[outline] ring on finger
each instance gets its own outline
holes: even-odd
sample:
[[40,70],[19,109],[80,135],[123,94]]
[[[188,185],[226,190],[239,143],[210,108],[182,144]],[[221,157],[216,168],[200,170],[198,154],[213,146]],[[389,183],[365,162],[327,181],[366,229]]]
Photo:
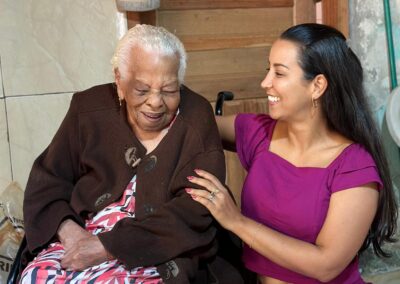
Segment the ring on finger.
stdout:
[[219,191],[217,188],[215,191],[211,191],[210,193],[210,197],[211,199],[211,195],[213,199],[215,196]]
[[210,193],[209,198],[208,196],[208,200],[212,202],[212,201],[215,197],[215,194],[212,193],[214,192]]

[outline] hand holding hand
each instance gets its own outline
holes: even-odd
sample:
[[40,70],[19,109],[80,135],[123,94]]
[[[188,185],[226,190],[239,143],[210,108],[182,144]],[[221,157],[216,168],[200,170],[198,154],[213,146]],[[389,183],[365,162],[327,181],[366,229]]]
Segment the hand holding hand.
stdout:
[[88,232],[73,221],[68,219],[61,224],[57,233],[59,239],[64,248],[65,252],[61,262],[62,268],[73,270],[82,270],[90,266],[96,265],[110,259],[110,255],[107,252],[97,236],[95,236]]
[[61,266],[65,269],[80,271],[92,266],[97,265],[103,262],[111,259],[110,256],[107,252],[97,236],[90,234],[85,238],[81,239],[66,251],[64,256],[61,261]]
[[221,225],[225,228],[232,231],[236,223],[241,221],[242,216],[239,209],[235,204],[228,191],[215,176],[205,171],[196,169],[195,172],[200,177],[189,176],[188,180],[207,189],[203,190],[191,188],[187,188],[186,191],[196,201],[204,205]]
[[81,239],[88,237],[89,233],[83,228],[77,224],[77,223],[70,219],[66,219],[68,220],[63,221],[59,227],[57,234],[59,240],[63,246],[66,251]]

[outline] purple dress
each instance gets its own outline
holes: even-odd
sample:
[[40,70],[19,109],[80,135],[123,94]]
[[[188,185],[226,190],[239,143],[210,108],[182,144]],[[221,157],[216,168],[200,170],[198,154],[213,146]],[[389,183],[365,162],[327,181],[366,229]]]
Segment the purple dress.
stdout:
[[[363,185],[372,182],[377,182],[379,190],[382,185],[375,163],[370,154],[360,144],[351,144],[325,168],[311,167],[297,167],[281,157],[269,151],[269,146],[276,121],[267,115],[253,114],[239,114],[235,121],[236,148],[240,161],[248,173],[243,186],[242,197],[242,214],[288,236],[314,244],[326,218],[331,195],[335,192]],[[289,270],[276,264],[245,245],[243,256],[243,260],[247,268],[259,274],[268,276],[285,281],[298,284],[322,283],[318,281]],[[358,261],[357,256],[345,269],[342,273],[329,283],[347,284],[354,283],[364,283],[358,270]]]

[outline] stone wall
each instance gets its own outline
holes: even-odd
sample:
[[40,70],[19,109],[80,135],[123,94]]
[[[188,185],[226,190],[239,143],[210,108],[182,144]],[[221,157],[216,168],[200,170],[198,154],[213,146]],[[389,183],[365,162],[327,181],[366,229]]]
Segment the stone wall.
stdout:
[[[385,113],[386,105],[390,92],[390,78],[386,37],[384,13],[383,1],[371,0],[350,0],[350,45],[355,52],[359,57],[364,68],[365,76],[365,88],[370,100],[373,111],[381,128],[384,143],[388,157],[396,193],[399,202],[400,176],[400,150],[392,139],[388,131],[385,119]],[[370,249],[361,256],[361,265],[364,275],[371,275],[400,269],[400,242],[386,246],[387,250],[393,253],[393,258],[381,259],[373,255]],[[391,13],[397,71],[397,79],[400,83],[400,0],[390,0]],[[400,238],[400,230],[397,237]]]

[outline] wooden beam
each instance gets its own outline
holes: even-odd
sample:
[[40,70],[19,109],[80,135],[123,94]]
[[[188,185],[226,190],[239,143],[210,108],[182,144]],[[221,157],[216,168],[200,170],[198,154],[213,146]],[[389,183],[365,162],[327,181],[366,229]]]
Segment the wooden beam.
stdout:
[[162,0],[161,3],[160,10],[176,10],[199,9],[221,9],[244,8],[260,8],[283,7],[292,7],[294,0],[238,0],[234,1],[230,0]]
[[157,11],[157,24],[164,27],[178,36],[183,42],[188,51],[226,49],[270,46],[273,41],[279,36],[281,32],[292,25],[293,14],[292,8],[285,7],[281,8],[235,9],[184,10],[162,11]]
[[187,51],[204,51],[208,50],[229,49],[242,48],[265,47],[270,47],[275,40],[277,39],[277,35],[261,35],[235,34],[233,35],[211,35],[179,36],[185,47]]
[[143,24],[156,25],[156,15],[157,11],[139,12],[134,12],[128,11],[127,14],[128,29],[132,28],[133,27],[137,24]]
[[240,99],[261,98],[266,96],[265,92],[260,85],[265,76],[265,72],[254,72],[252,73],[220,74],[209,76],[211,75],[188,76],[185,78],[185,82],[192,90],[197,92],[211,102],[216,100],[218,92],[225,90],[234,92],[235,96],[235,100]]
[[295,25],[303,23],[312,23],[316,22],[316,15],[315,0],[294,0],[293,15],[293,24]]
[[322,4],[322,22],[327,25],[334,27],[343,33],[347,38],[349,35],[349,13],[348,0],[323,0],[321,4]]
[[133,27],[137,24],[140,24],[140,16],[139,12],[134,12],[128,11],[127,13],[126,11],[127,17],[127,21],[128,29],[132,28]]

